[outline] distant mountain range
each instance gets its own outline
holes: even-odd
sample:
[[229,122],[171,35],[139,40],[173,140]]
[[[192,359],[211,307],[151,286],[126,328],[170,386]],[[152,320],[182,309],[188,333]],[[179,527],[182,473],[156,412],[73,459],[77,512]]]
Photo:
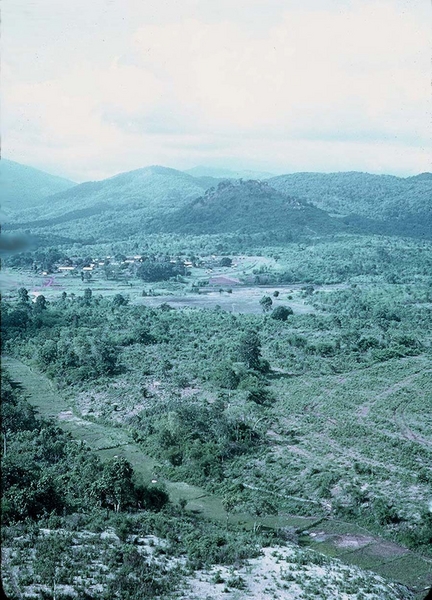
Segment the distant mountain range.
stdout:
[[104,180],[75,185],[71,182],[10,161],[2,161],[6,181],[7,199],[14,198],[14,208],[7,207],[9,219],[3,229],[29,229],[34,233],[51,234],[76,239],[87,239],[90,231],[93,239],[104,241],[125,239],[129,236],[157,232],[169,232],[194,234],[234,232],[293,232],[304,235],[319,235],[339,231],[432,237],[432,173],[426,173],[406,178],[355,172],[327,174],[315,173],[300,173],[271,177],[265,181],[212,178],[208,173],[217,171],[200,167],[192,169],[197,175],[159,166],[152,166],[117,175]]
[[67,190],[76,185],[75,183],[67,179],[52,175],[34,168],[27,166],[5,159],[0,159],[0,183],[2,191],[2,210],[7,214],[38,206],[42,203],[44,199],[54,194]]
[[376,175],[358,172],[343,172],[330,174],[312,173],[298,173],[271,178],[267,182],[277,190],[307,201],[335,216],[343,217],[354,216],[361,217],[356,221],[372,220],[381,223],[390,223],[392,227],[409,232],[414,230],[432,231],[432,173],[424,173],[412,177],[402,178],[389,175]]
[[131,210],[139,208],[150,214],[154,212],[175,209],[182,203],[196,197],[217,181],[208,177],[193,177],[178,170],[157,166],[150,166],[144,168],[121,174],[99,181],[82,183],[53,195],[49,199],[45,198],[34,204],[31,211],[15,211],[16,215],[15,219],[33,221],[41,219],[45,220],[67,215],[68,213],[92,209],[96,207],[103,209],[126,207]]

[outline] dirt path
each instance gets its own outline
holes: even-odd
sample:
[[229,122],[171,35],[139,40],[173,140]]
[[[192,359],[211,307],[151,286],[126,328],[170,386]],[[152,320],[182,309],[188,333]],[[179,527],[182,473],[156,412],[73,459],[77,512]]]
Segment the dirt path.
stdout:
[[420,434],[413,431],[406,421],[406,417],[405,412],[408,400],[402,402],[397,406],[395,408],[393,412],[393,419],[395,423],[400,429],[403,436],[404,437],[409,440],[418,443],[424,447],[431,449],[432,447],[432,442]]
[[[122,455],[130,462],[136,472],[148,483],[157,478],[158,464],[153,458],[145,454],[124,429],[88,420],[76,415],[71,401],[57,391],[47,377],[16,359],[9,357],[3,357],[2,364],[8,371],[13,381],[19,385],[31,405],[35,407],[43,417],[55,419],[60,427],[86,443],[103,459],[116,455]],[[309,537],[307,545],[325,554],[335,556],[335,548],[346,546],[344,540],[350,541],[358,533],[359,527],[353,524],[323,518],[323,514],[315,517],[283,516],[272,518],[258,517],[244,513],[236,514],[229,514],[225,511],[221,499],[208,493],[202,488],[185,483],[160,480],[166,487],[171,500],[175,502],[182,498],[187,500],[186,509],[199,511],[203,516],[225,522],[239,523],[248,528],[260,525],[272,528],[294,526],[303,529],[308,528],[314,521],[319,523],[319,532],[321,536]],[[373,539],[377,555],[381,554],[383,559],[367,567],[379,574],[396,579],[403,584],[413,587],[413,571],[420,574],[414,581],[422,586],[425,582],[432,583],[432,562],[395,544],[391,557],[385,556],[384,548],[388,548],[389,542],[363,530]],[[410,577],[405,576],[402,570],[386,573],[386,563],[398,561],[398,555],[410,560]],[[354,551],[339,557],[346,563],[362,566],[363,557]],[[332,540],[335,524],[343,524],[343,532]],[[324,544],[322,535],[329,545]]]
[[[382,391],[373,398],[362,404],[357,411],[357,415],[361,420],[368,415],[372,407],[378,402],[403,389],[412,383],[418,378],[428,373],[432,373],[432,369],[429,368],[425,369],[424,366],[413,373],[388,387]],[[406,439],[417,443],[429,449],[432,447],[432,442],[419,433],[412,430],[406,419],[405,411],[408,400],[404,400],[397,405],[393,410],[393,421],[399,428],[402,436]],[[425,361],[425,366],[431,363]]]

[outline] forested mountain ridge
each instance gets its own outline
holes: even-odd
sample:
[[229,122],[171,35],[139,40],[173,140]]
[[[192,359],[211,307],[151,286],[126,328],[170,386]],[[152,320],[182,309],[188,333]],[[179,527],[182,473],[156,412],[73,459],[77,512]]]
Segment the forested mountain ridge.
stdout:
[[174,170],[161,167],[149,167],[99,182],[84,183],[67,192],[53,196],[50,211],[44,207],[40,218],[33,219],[29,212],[21,222],[7,224],[6,229],[29,229],[34,233],[54,233],[72,238],[87,239],[89,235],[107,241],[111,239],[125,239],[132,235],[153,233],[210,234],[233,232],[253,233],[276,232],[285,236],[318,235],[350,230],[348,226],[307,202],[299,201],[276,190],[266,183],[253,180],[215,180],[209,177],[196,178]]
[[[144,212],[149,214],[159,210],[171,210],[179,207],[184,202],[201,195],[204,190],[213,185],[215,180],[206,177],[196,178],[177,170],[159,166],[151,166],[124,173],[99,181],[86,182],[76,186],[72,189],[63,191],[52,196],[49,203],[41,203],[30,212],[20,213],[14,220],[22,222],[28,222],[53,219],[78,211],[91,211],[96,208],[101,212],[110,208],[114,209],[123,208],[133,209],[138,208]],[[76,217],[71,214],[71,221]]]
[[46,198],[54,194],[68,190],[76,185],[74,182],[16,162],[2,158],[0,161],[0,182],[2,189],[2,208],[7,214],[37,206],[43,204]]
[[187,173],[195,177],[210,176],[215,178],[228,179],[268,179],[275,176],[272,173],[264,171],[255,171],[243,169],[238,170],[213,167],[197,166],[185,171]]
[[[163,232],[202,234],[210,233],[282,231],[305,235],[324,234],[339,231],[431,238],[432,234],[432,173],[423,173],[412,177],[402,178],[390,175],[375,175],[359,172],[323,173],[298,173],[274,177],[263,182],[232,179],[222,180],[208,176],[194,177],[188,173],[160,166],[149,166],[102,180],[76,185],[46,198],[36,195],[27,203],[16,204],[15,209],[9,212],[5,230],[28,229],[37,234],[51,233],[79,240],[98,237],[104,241],[125,239],[133,235]],[[25,190],[23,197],[30,197],[31,190],[23,178],[19,187]]]
[[376,175],[360,172],[320,173],[306,172],[278,176],[270,179],[269,184],[280,191],[305,200],[330,213],[340,216],[355,214],[366,218],[380,221],[391,220],[401,220],[407,218],[427,219],[432,222],[432,173],[423,173],[412,177],[402,178],[390,175]]
[[304,201],[298,200],[276,190],[266,183],[253,180],[245,181],[221,181],[216,188],[211,188],[203,195],[172,214],[163,216],[152,222],[152,229],[157,230],[188,234],[237,232],[250,233],[266,231],[281,231],[297,233],[322,234],[343,230],[347,227],[323,211]]

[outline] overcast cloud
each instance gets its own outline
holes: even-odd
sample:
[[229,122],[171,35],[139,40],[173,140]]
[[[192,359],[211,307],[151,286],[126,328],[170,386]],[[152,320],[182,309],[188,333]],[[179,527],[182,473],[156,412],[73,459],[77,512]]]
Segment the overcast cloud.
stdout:
[[273,172],[358,170],[408,175],[431,169],[431,6],[426,0],[314,0],[181,0],[93,0],[92,4],[82,0],[5,0],[3,7],[3,156],[78,180],[96,179],[151,164],[161,164],[181,169],[199,165],[268,170]]

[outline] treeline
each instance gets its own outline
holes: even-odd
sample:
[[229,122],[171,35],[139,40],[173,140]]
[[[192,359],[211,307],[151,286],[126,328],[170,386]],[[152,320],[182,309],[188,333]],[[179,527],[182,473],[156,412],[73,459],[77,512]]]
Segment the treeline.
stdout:
[[[280,320],[270,311],[259,315],[234,315],[221,310],[203,311],[193,309],[177,311],[166,305],[156,308],[129,305],[120,293],[109,300],[94,295],[88,288],[81,297],[69,297],[64,293],[56,302],[48,303],[42,294],[32,303],[26,290],[20,290],[18,302],[3,302],[2,329],[2,349],[21,357],[35,357],[40,368],[63,384],[83,384],[87,381],[114,377],[127,372],[137,378],[158,378],[174,389],[181,389],[197,383],[221,390],[237,390],[257,403],[267,404],[265,370],[271,367],[286,368],[294,372],[319,372],[344,371],[360,362],[369,364],[395,357],[415,355],[428,349],[430,328],[428,303],[432,294],[431,286],[418,284],[411,286],[360,287],[355,285],[331,293],[314,291],[313,286],[305,287],[304,300],[315,307],[316,313],[299,315],[288,313],[285,320]],[[251,345],[268,361],[260,363],[245,358],[244,337],[260,329],[260,334]]]
[[[251,273],[245,273],[242,277],[247,283],[258,284],[285,285],[298,283],[331,284],[347,282],[378,282],[396,284],[431,281],[432,263],[431,246],[429,242],[379,236],[368,236],[342,235],[338,236],[293,238],[286,229],[281,233],[268,231],[257,234],[240,233],[192,236],[154,235],[132,238],[127,242],[122,242],[85,246],[81,244],[57,246],[49,245],[5,257],[5,263],[8,267],[51,272],[56,264],[72,265],[71,255],[77,268],[87,266],[94,260],[90,257],[112,255],[117,262],[126,259],[127,254],[140,254],[145,257],[142,262],[132,266],[124,263],[118,265],[106,264],[103,268],[103,276],[109,279],[135,277],[144,281],[166,281],[177,276],[180,281],[191,274],[184,266],[184,261],[193,258],[196,263],[212,255],[258,255],[273,258],[275,262],[259,266]],[[175,256],[177,262],[169,262]]]

